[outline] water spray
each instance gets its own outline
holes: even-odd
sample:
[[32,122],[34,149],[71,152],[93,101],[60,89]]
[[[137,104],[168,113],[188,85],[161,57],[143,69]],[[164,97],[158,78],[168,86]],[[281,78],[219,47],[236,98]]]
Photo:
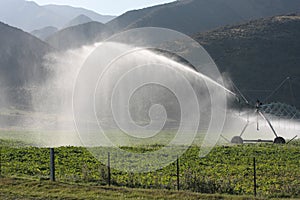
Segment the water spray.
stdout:
[[[259,118],[261,118],[265,121],[266,121],[268,125],[275,137],[275,139],[273,140],[263,140],[259,139],[255,140],[246,140],[242,138],[246,130],[253,122],[251,124],[248,116],[247,121],[247,122],[243,129],[242,130],[240,135],[239,136],[235,136],[231,139],[231,143],[236,144],[242,144],[246,142],[271,142],[275,144],[284,144],[287,142],[286,141],[283,137],[279,136],[275,129],[270,120],[264,112],[264,108],[268,104],[264,104],[259,100],[258,99],[256,103],[253,107],[255,108],[254,114],[256,115],[256,127],[257,131],[260,131],[259,122]],[[290,81],[290,77],[287,77],[284,81],[280,83],[280,84],[265,100],[269,99],[272,96],[288,81]],[[237,90],[242,98],[248,106],[251,105],[249,102],[236,86],[235,86],[233,82],[233,85]],[[292,119],[296,116],[297,112],[294,111],[291,115],[292,115]],[[294,136],[289,142],[296,139],[297,137],[298,136]],[[227,138],[226,139],[226,141],[230,141]],[[235,94],[235,96],[239,96],[237,95]],[[222,136],[223,137],[225,138],[226,137]]]

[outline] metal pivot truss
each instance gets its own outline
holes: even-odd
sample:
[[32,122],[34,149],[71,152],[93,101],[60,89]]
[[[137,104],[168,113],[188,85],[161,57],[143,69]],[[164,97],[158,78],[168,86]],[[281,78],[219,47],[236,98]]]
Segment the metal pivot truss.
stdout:
[[284,103],[276,102],[271,102],[273,103],[266,104],[261,106],[261,110],[266,114],[278,117],[289,120],[299,120],[300,118],[300,113],[295,106],[292,106]]
[[[249,101],[245,97],[235,85],[233,84],[235,88],[239,93],[245,104],[255,109],[254,113],[255,113],[257,119],[256,122],[250,122],[248,117],[246,125],[243,128],[240,135],[233,137],[230,142],[234,144],[242,144],[248,142],[269,142],[277,144],[285,144],[286,140],[282,137],[278,135],[274,127],[269,119],[269,116],[276,117],[280,119],[291,120],[300,120],[300,111],[297,110],[295,106],[293,106],[283,103],[278,102],[274,102],[266,104],[262,104],[258,99],[255,105],[250,105]],[[269,127],[272,131],[274,135],[275,139],[273,140],[260,140],[262,139],[247,140],[243,139],[243,135],[249,126],[255,123],[257,124],[257,130],[259,130],[259,117],[266,121]],[[278,91],[288,82],[291,88],[290,77],[288,77],[263,101],[266,101]],[[295,136],[291,141],[297,138],[297,136]],[[292,88],[291,89],[292,96],[293,95]],[[222,137],[228,141],[223,135]]]

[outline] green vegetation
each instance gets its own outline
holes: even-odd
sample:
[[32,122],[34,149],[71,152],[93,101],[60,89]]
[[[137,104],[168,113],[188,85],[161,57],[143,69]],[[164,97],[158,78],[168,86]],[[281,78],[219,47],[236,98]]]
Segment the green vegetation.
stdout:
[[269,101],[283,102],[300,108],[300,97],[298,88],[300,84],[299,79],[300,74],[299,67],[300,59],[299,55],[300,49],[300,15],[295,15],[279,16],[255,20],[243,24],[224,27],[211,31],[197,34],[194,37],[208,52],[214,60],[222,73],[225,73],[232,80],[248,99],[255,101],[257,99],[264,99],[287,77],[291,77],[292,88],[295,94],[291,94],[290,87],[287,83],[280,91],[273,95]]
[[69,199],[92,200],[99,199],[104,200],[127,199],[151,199],[180,200],[184,199],[189,200],[197,199],[214,200],[220,199],[229,200],[239,200],[262,199],[260,198],[253,198],[246,196],[214,195],[194,193],[186,191],[180,191],[158,190],[132,189],[120,187],[96,186],[68,184],[64,183],[51,183],[47,181],[38,181],[25,179],[5,178],[0,180],[0,199],[12,200],[19,199],[64,199],[62,200]]
[[[191,147],[180,159],[180,186],[182,190],[195,192],[215,194],[248,195],[253,195],[253,164],[252,162],[254,155],[257,160],[257,173],[258,195],[262,197],[274,198],[283,197],[295,198],[300,196],[300,148],[299,141],[296,141],[291,144],[282,146],[267,144],[248,145],[238,146],[217,146],[206,158],[199,158],[199,148],[195,147]],[[58,181],[70,184],[82,184],[87,186],[85,187],[103,186],[107,184],[107,167],[96,160],[87,149],[76,147],[62,147],[56,149],[56,176]],[[45,148],[24,147],[14,148],[20,144],[14,141],[8,141],[0,140],[1,151],[2,174],[6,177],[19,177],[28,178],[36,180],[47,180],[49,176],[49,149]],[[112,184],[115,186],[122,186],[134,188],[153,189],[165,189],[176,190],[176,165],[172,164],[156,172],[138,174],[128,173],[112,170]],[[133,152],[141,152],[159,148],[159,146],[154,147],[137,147],[125,148]],[[124,158],[122,164],[128,164]],[[105,152],[109,149],[103,147]]]

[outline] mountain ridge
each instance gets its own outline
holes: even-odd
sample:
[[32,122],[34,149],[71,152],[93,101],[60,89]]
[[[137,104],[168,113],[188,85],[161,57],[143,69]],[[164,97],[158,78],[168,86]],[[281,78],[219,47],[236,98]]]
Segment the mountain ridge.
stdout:
[[[44,55],[54,50],[51,46],[30,34],[18,28],[13,27],[7,24],[0,22],[0,44],[1,42],[0,53],[1,71],[0,75],[1,79],[1,85],[14,86],[18,87],[33,84],[43,80],[43,72],[42,64]],[[32,77],[35,72],[41,75],[41,77],[36,76]]]
[[106,25],[98,22],[93,21],[83,24],[82,24],[75,26],[69,27],[59,31],[53,35],[47,38],[46,39],[45,41],[53,47],[59,50],[66,50],[74,48],[78,48],[84,45],[94,44],[92,43],[98,42],[106,38],[111,35],[111,33],[109,29],[107,29]]
[[138,10],[130,11],[118,17],[107,23],[107,24],[112,30],[119,31],[135,28],[146,27],[159,27],[172,29],[190,35],[202,31],[206,31],[227,25],[231,25],[244,22],[255,19],[300,11],[300,2],[296,0],[267,0],[263,1],[257,0],[209,0],[211,1],[203,0],[191,0],[187,1],[177,1],[163,5],[160,5],[148,8]]
[[44,64],[44,56],[50,52],[52,52],[54,49],[44,42],[22,30],[8,25],[4,23],[0,22],[0,94],[1,98],[0,103],[0,107],[5,106],[6,108],[10,106],[22,108],[29,108],[31,104],[32,92],[31,94],[30,88],[34,88],[42,86],[51,75],[53,73]]
[[57,13],[63,16],[67,14],[68,12],[71,19],[70,20],[80,15],[85,15],[90,18],[94,21],[97,21],[101,23],[106,23],[116,17],[117,16],[99,14],[94,11],[88,9],[77,7],[66,5],[60,5],[50,4],[42,6],[43,7]]
[[56,27],[48,26],[46,27],[45,27],[41,29],[35,30],[29,33],[31,34],[42,40],[44,40],[48,37],[52,35],[59,30]]
[[80,15],[71,20],[66,24],[65,24],[63,28],[67,28],[72,26],[76,26],[82,24],[92,22],[93,20],[87,16],[83,14]]
[[74,18],[81,14],[83,14],[91,18],[96,21],[106,22],[114,18],[116,16],[111,16],[101,15],[93,11],[81,8],[67,6],[53,5],[41,6],[36,3],[32,1],[18,0],[0,0],[0,21],[4,22],[14,27],[17,27],[27,32],[30,32],[36,30],[41,29],[45,27],[50,26],[61,28],[67,23]]

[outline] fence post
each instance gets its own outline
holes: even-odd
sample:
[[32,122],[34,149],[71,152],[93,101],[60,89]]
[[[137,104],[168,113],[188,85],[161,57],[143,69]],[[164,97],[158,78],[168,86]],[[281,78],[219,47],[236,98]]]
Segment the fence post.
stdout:
[[108,152],[108,161],[107,165],[108,175],[108,185],[111,186],[111,175],[110,162],[110,152]]
[[253,176],[254,180],[253,178],[254,183],[253,181],[254,185],[254,195],[256,198],[257,194],[257,188],[256,173],[256,159],[254,156],[253,161],[253,170],[254,168],[253,172],[254,172]]
[[0,147],[0,179],[2,176],[2,147]]
[[54,148],[50,148],[50,180],[54,182],[55,180],[55,155]]
[[180,188],[180,169],[179,162],[179,158],[177,155],[177,164],[176,162],[177,168],[177,189],[179,192]]

